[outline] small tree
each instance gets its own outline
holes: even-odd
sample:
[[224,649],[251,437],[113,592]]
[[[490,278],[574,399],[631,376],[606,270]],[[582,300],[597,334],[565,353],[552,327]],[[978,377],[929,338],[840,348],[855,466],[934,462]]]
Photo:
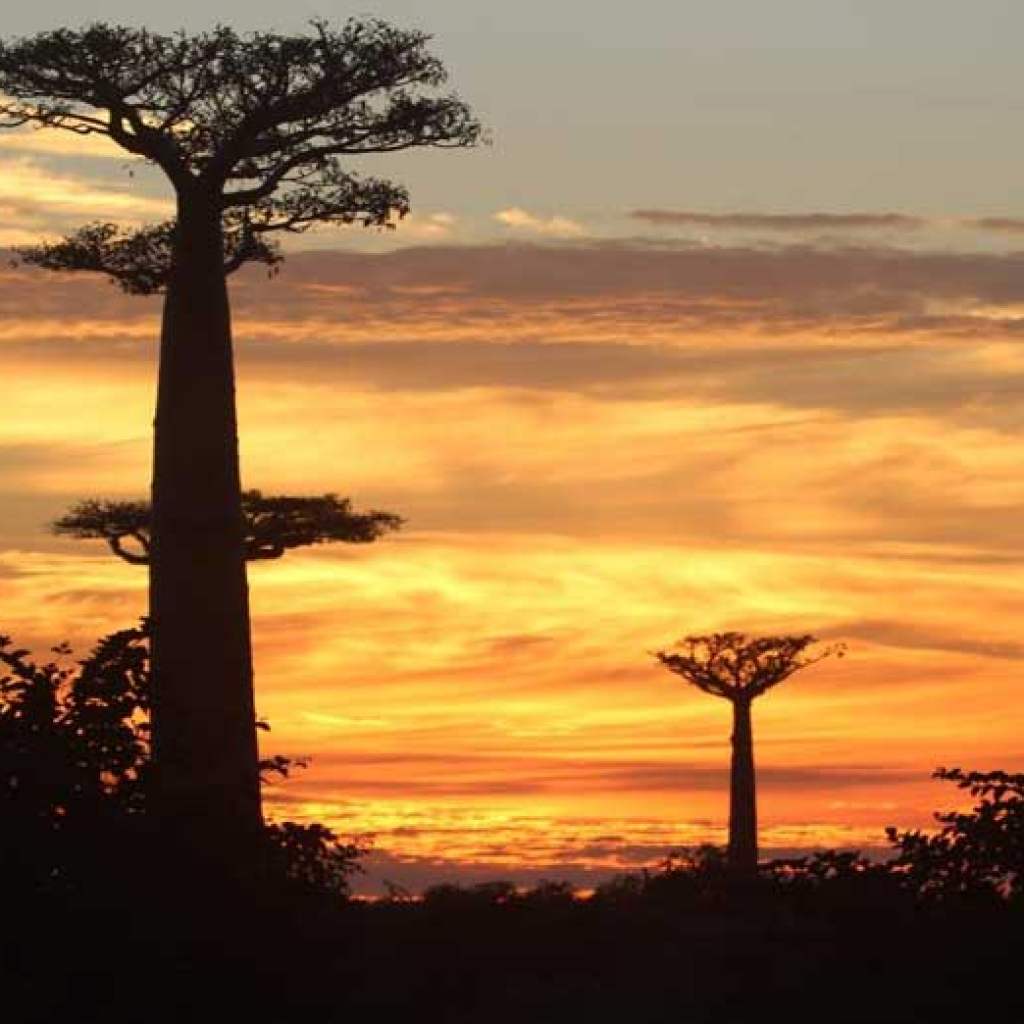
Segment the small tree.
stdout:
[[351,19],[338,28],[317,20],[308,35],[240,34],[223,24],[207,32],[162,34],[99,22],[78,30],[61,29],[0,43],[0,128],[31,125],[83,135],[98,134],[159,168],[174,192],[174,221],[135,231],[94,223],[62,242],[23,252],[26,260],[51,269],[101,271],[133,293],[164,292],[154,436],[149,595],[152,626],[154,810],[171,842],[217,833],[226,876],[255,863],[261,828],[248,596],[245,567],[230,308],[225,276],[247,262],[277,263],[274,233],[303,231],[317,224],[385,225],[409,209],[408,192],[390,181],[358,176],[342,160],[421,147],[466,147],[478,143],[482,127],[459,97],[436,93],[447,77],[443,64],[428,49],[429,36],[373,19]]
[[751,705],[754,700],[798,671],[833,654],[841,657],[845,650],[841,644],[830,645],[813,653],[807,653],[817,639],[811,635],[792,635],[752,637],[739,631],[684,637],[675,650],[655,652],[658,662],[705,693],[728,700],[732,704],[733,715],[728,854],[730,867],[738,876],[751,877],[756,873],[758,860],[756,798],[756,787],[751,718]]
[[[353,512],[350,500],[330,493],[322,496],[264,496],[258,489],[242,492],[243,531],[245,556],[249,561],[281,558],[287,550],[324,543],[369,543],[402,526],[404,520],[396,514],[375,510],[364,513]],[[104,540],[114,554],[130,564],[149,565],[152,531],[150,503],[143,501],[117,501],[90,499],[76,503],[50,526],[57,536]]]

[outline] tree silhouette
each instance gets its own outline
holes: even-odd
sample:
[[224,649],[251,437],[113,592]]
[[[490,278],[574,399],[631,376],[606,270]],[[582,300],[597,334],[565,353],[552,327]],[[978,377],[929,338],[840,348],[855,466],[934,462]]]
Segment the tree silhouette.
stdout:
[[[249,561],[281,558],[287,550],[323,543],[369,543],[402,526],[404,520],[396,514],[375,510],[363,514],[352,511],[350,500],[330,493],[322,496],[264,496],[258,489],[242,492],[243,533],[245,557]],[[114,554],[130,564],[148,565],[150,561],[151,537],[151,508],[148,502],[89,499],[77,503],[51,524],[52,531],[59,536],[104,540]]]
[[754,700],[798,671],[833,654],[841,657],[845,650],[842,644],[829,645],[813,654],[804,653],[817,641],[813,635],[791,635],[752,637],[740,632],[723,632],[682,638],[675,651],[656,651],[657,660],[668,669],[705,693],[728,700],[733,710],[728,855],[730,868],[739,877],[751,877],[756,873],[758,860],[756,798],[756,787],[751,718],[751,705]]
[[[162,840],[150,843],[151,748],[149,727],[151,686],[148,623],[102,637],[86,659],[73,665],[66,646],[54,648],[57,658],[41,664],[0,634],[0,819],[0,880],[7,896],[17,890],[27,899],[45,895],[74,899],[105,890],[132,896],[151,860],[161,856]],[[266,882],[294,898],[348,895],[349,881],[364,847],[358,842],[342,843],[326,825],[287,822],[265,824],[262,835],[269,873]],[[259,761],[261,781],[284,776],[305,763],[278,754]]]
[[407,191],[388,180],[360,177],[344,168],[341,158],[421,147],[466,147],[479,142],[482,128],[459,98],[434,92],[446,79],[446,68],[427,50],[428,36],[374,19],[352,19],[337,28],[316,20],[306,36],[258,32],[242,35],[223,25],[202,33],[161,34],[99,22],[80,29],[60,29],[0,43],[0,127],[31,125],[108,138],[129,153],[158,166],[172,187],[177,205],[174,221],[136,231],[95,223],[57,244],[22,250],[23,259],[49,269],[102,271],[133,293],[164,292],[155,423],[150,546],[150,613],[153,631],[154,809],[164,823],[168,840],[219,833],[225,870],[233,876],[251,857],[262,828],[253,706],[251,646],[239,474],[231,327],[226,275],[249,261],[273,265],[281,258],[271,236],[324,223],[381,226],[410,209]]

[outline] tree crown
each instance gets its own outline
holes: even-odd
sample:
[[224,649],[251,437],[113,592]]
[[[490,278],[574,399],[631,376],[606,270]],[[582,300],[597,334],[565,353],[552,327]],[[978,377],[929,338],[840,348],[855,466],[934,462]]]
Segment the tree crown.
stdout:
[[[342,166],[342,158],[422,147],[467,147],[483,140],[483,129],[461,98],[435,91],[448,79],[442,62],[428,50],[429,35],[370,18],[353,18],[336,28],[321,19],[312,22],[309,34],[291,36],[268,32],[239,33],[222,24],[207,32],[160,34],[126,26],[95,23],[79,30],[61,29],[0,43],[0,127],[38,126],[107,137],[128,152],[160,167],[180,197],[201,198],[221,212],[226,242],[226,271],[252,260],[273,264],[281,257],[265,235],[281,231],[302,232],[318,222],[384,226],[410,209],[406,189],[389,181],[355,175]],[[120,235],[113,224],[94,224],[61,243],[22,250],[25,260],[52,269],[86,269],[104,272],[136,294],[160,290],[166,284],[176,224],[169,222],[135,235]]]
[[[276,559],[293,548],[332,542],[369,543],[402,526],[404,520],[396,514],[377,510],[361,513],[353,511],[350,499],[330,493],[320,496],[265,496],[257,489],[242,492],[245,554],[248,560]],[[89,499],[77,503],[64,515],[50,525],[56,535],[105,540],[116,555],[133,564],[149,564],[151,529],[151,508],[148,502]]]
[[845,644],[829,644],[813,653],[809,650],[818,640],[812,634],[751,637],[743,632],[722,632],[705,635],[685,636],[676,646],[676,650],[655,652],[655,656],[661,664],[704,692],[731,700],[752,700],[783,681],[796,672],[829,656],[843,657]]

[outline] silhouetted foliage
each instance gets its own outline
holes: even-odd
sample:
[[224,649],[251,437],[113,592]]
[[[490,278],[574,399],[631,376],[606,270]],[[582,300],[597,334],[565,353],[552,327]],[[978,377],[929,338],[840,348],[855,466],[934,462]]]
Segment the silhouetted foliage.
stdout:
[[939,768],[933,776],[952,782],[978,800],[970,812],[938,812],[935,817],[942,827],[934,834],[888,828],[887,835],[899,852],[892,862],[893,869],[904,873],[910,886],[922,898],[930,900],[995,900],[1006,898],[1024,904],[1024,774],[1013,774],[1002,771],[981,772]]
[[269,851],[269,865],[272,876],[284,878],[292,889],[300,895],[321,899],[325,896],[348,896],[350,888],[350,876],[359,869],[358,860],[366,851],[366,843],[358,842],[341,843],[333,830],[320,823],[303,824],[290,821],[280,823],[269,822],[265,828]]
[[[324,543],[370,543],[403,526],[403,519],[396,514],[375,510],[363,513],[353,512],[350,499],[330,493],[320,496],[265,496],[258,490],[242,491],[245,556],[249,561],[281,558],[287,550]],[[86,539],[103,539],[117,556],[132,564],[148,565],[150,561],[151,531],[151,508],[149,502],[90,499],[75,503],[65,515],[52,522],[52,531],[58,535]]]
[[[16,250],[24,261],[50,270],[94,270],[105,274],[128,294],[147,295],[163,291],[167,285],[175,237],[175,222],[169,221],[133,229],[106,222],[94,222],[83,227],[62,241],[22,247]],[[273,274],[284,258],[276,244],[253,231],[244,214],[232,211],[223,215],[223,267],[225,274],[231,274],[247,262],[259,262],[267,265]]]
[[[448,78],[444,65],[425,48],[431,37],[423,32],[402,30],[378,19],[351,19],[337,29],[324,20],[314,20],[309,36],[284,36],[270,32],[239,33],[224,24],[204,33],[165,35],[131,27],[96,23],[79,30],[60,29],[0,44],[0,128],[33,125],[107,137],[128,152],[160,167],[180,195],[196,186],[213,192],[222,224],[224,273],[230,273],[249,260],[275,266],[282,257],[268,234],[303,231],[322,223],[386,226],[410,209],[406,189],[383,179],[361,177],[345,169],[338,158],[423,147],[472,147],[482,138],[481,126],[458,97],[430,94]],[[62,242],[21,249],[26,261],[55,270],[91,270],[107,274],[129,292],[145,294],[166,289],[178,235],[175,221],[131,231],[108,223],[92,223]]]
[[800,670],[832,655],[843,656],[846,648],[841,644],[829,645],[812,654],[807,652],[818,641],[810,634],[755,637],[739,632],[725,632],[706,635],[690,635],[679,641],[676,650],[656,652],[655,656],[662,665],[705,693],[729,700],[733,710],[732,754],[730,778],[729,863],[733,871],[748,878],[755,874],[758,862],[756,792],[751,716],[752,701]]
[[[122,889],[140,880],[146,867],[137,857],[155,855],[146,821],[149,760],[149,632],[144,624],[103,637],[85,660],[72,665],[67,647],[54,648],[57,658],[39,665],[5,636],[0,641],[0,879],[41,893],[68,894],[115,883]],[[345,897],[365,843],[342,843],[324,824],[270,823],[265,828],[268,883],[275,879],[294,895]],[[305,763],[276,754],[259,762],[265,781],[272,775],[284,777]]]
[[426,888],[423,893],[423,899],[426,905],[433,908],[462,910],[485,907],[490,908],[508,903],[514,898],[516,891],[515,885],[508,881],[499,880],[491,882],[484,882],[468,887],[453,883],[441,883]]
[[[75,670],[57,659],[38,665],[5,637],[0,637],[0,836],[0,877],[18,879],[21,885],[59,891],[83,885],[102,860],[105,844],[116,846],[130,824],[144,809],[144,779],[148,748],[141,682],[145,672],[141,630],[124,630],[101,641],[90,659]],[[56,648],[54,653],[66,657],[66,648]]]
[[704,692],[733,701],[744,699],[751,700],[760,696],[798,671],[834,654],[841,657],[846,649],[840,644],[829,645],[813,654],[806,653],[818,640],[811,634],[755,637],[739,632],[724,632],[700,636],[688,636],[679,641],[677,650],[656,652],[657,659],[667,668]]

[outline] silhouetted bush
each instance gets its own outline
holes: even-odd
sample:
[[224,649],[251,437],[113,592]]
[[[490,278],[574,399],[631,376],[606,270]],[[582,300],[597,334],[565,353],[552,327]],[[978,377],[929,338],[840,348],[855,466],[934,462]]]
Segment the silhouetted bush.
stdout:
[[[144,621],[139,627],[118,631],[100,640],[87,659],[72,664],[67,647],[54,648],[55,659],[39,665],[4,636],[0,642],[0,886],[17,888],[20,893],[65,898],[117,889],[126,892],[152,879],[161,862],[161,836],[153,834],[146,813],[150,758],[148,630]],[[359,843],[344,843],[324,824],[267,823],[265,885],[278,886],[284,895],[342,898],[349,896],[349,881],[365,848]],[[262,775],[287,775],[296,762],[279,755],[261,761]]]
[[1003,771],[982,772],[940,768],[933,774],[937,778],[952,782],[978,800],[970,812],[941,812],[934,815],[942,827],[934,834],[888,828],[886,834],[898,851],[891,864],[891,870],[902,873],[919,898],[929,901],[962,901],[991,903],[1006,899],[1019,904],[1024,902],[1024,774],[1010,774]]

